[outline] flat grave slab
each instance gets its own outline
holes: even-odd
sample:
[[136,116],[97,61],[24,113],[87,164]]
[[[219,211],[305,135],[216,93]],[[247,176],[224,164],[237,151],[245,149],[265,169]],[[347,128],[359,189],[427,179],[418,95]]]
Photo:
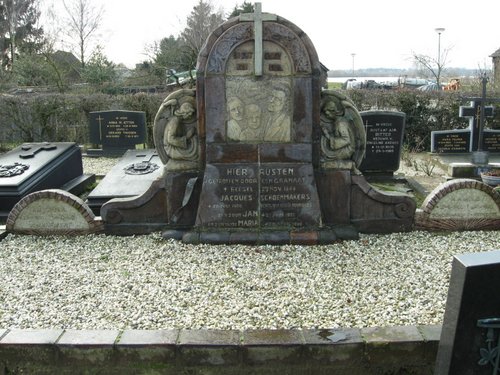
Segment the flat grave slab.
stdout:
[[96,215],[100,215],[100,207],[108,201],[114,198],[127,198],[143,194],[150,186],[152,182],[162,174],[162,164],[155,150],[148,149],[146,150],[128,150],[125,154],[100,182],[96,188],[87,196],[86,202]]
[[83,178],[83,168],[80,148],[73,142],[58,142],[56,143],[26,143],[0,156],[0,217],[6,218],[8,213],[21,198],[33,192],[46,189],[59,188],[72,181]]

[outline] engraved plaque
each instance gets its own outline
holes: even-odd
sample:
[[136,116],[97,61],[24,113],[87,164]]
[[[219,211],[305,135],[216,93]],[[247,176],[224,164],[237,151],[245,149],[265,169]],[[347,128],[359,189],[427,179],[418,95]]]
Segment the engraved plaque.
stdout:
[[197,224],[210,228],[305,228],[319,225],[319,203],[316,192],[312,166],[308,164],[288,163],[268,163],[262,164],[251,163],[247,164],[208,164],[203,183],[203,188],[198,215]]

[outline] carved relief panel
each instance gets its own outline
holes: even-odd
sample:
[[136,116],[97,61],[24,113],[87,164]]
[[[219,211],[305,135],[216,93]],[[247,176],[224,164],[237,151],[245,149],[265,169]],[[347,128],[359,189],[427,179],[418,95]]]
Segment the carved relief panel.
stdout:
[[234,141],[250,143],[272,142],[281,143],[291,142],[293,108],[292,101],[292,79],[293,65],[289,56],[283,48],[272,42],[264,41],[263,46],[263,77],[254,77],[254,42],[245,42],[233,50],[228,60],[226,68],[226,132],[228,141]]

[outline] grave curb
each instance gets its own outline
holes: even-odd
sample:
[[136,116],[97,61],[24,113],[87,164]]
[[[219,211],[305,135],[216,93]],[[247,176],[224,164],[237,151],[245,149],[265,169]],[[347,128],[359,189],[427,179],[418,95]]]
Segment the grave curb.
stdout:
[[17,371],[49,373],[53,371],[60,373],[70,373],[76,366],[89,372],[107,370],[111,373],[146,373],[155,369],[159,373],[172,374],[187,370],[221,374],[238,373],[255,373],[256,370],[275,374],[286,369],[287,373],[298,374],[308,371],[317,374],[327,374],[334,370],[342,374],[369,374],[384,371],[409,371],[413,374],[429,374],[433,369],[442,326],[415,326],[356,328],[343,328],[332,330],[176,330],[120,330],[0,329],[0,374]]

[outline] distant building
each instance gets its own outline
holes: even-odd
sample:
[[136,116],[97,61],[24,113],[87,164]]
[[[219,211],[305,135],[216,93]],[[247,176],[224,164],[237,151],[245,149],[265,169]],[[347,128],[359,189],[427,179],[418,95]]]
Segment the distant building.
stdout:
[[493,70],[493,74],[494,84],[496,85],[500,85],[500,49],[498,49],[491,55],[490,56],[492,59]]
[[80,61],[70,52],[58,50],[59,51],[54,52],[51,57],[57,67],[65,76],[67,80],[71,83],[75,83],[80,81],[81,79],[80,69],[81,65]]

